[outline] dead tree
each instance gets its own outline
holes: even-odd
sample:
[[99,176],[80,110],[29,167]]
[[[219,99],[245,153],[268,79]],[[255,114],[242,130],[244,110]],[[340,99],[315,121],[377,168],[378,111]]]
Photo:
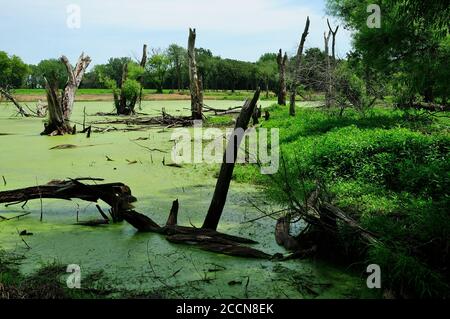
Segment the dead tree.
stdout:
[[45,128],[41,135],[61,135],[74,133],[74,129],[70,125],[70,118],[73,110],[76,92],[80,84],[85,72],[91,61],[90,57],[82,53],[75,67],[73,69],[65,55],[60,58],[61,61],[66,67],[68,75],[68,80],[63,91],[61,96],[58,95],[57,81],[54,79],[46,79],[46,90],[48,106],[48,122],[44,125]]
[[[128,115],[136,113],[134,110],[137,102],[141,103],[143,92],[142,81],[143,83],[143,76],[138,77],[137,80],[141,85],[139,93],[127,98],[126,92],[123,89],[125,83],[128,79],[128,63],[123,64],[121,84],[120,82],[119,90],[114,90],[113,94],[114,96],[114,101],[118,116],[119,115]],[[145,68],[147,61],[147,46],[148,45],[144,44],[142,57],[140,63],[139,62],[140,67]]]
[[[327,23],[329,30],[328,37],[326,34],[324,35],[325,47],[326,69],[326,107],[330,107],[334,104],[335,100],[333,77],[334,72],[336,65],[335,47],[336,41],[336,35],[339,29],[338,25],[334,30],[332,29],[328,19],[327,18]],[[330,62],[329,49],[329,43],[330,35],[332,38],[332,51],[331,60]]]
[[197,67],[196,56],[195,52],[196,30],[194,29],[189,29],[188,49],[189,69],[190,86],[191,100],[191,110],[193,119],[202,120],[203,98],[203,87],[201,79],[199,77]]
[[293,74],[290,93],[290,115],[295,117],[295,105],[296,101],[297,89],[298,88],[301,69],[301,65],[304,47],[305,42],[309,32],[310,20],[308,16],[305,27],[305,28],[303,33],[301,39],[295,60],[295,64]]
[[326,87],[325,98],[326,107],[328,108],[331,107],[332,103],[332,89],[331,68],[331,63],[329,53],[329,40],[331,35],[331,31],[329,31],[328,34],[325,31],[324,36],[325,52],[326,78],[325,83]]
[[[147,46],[148,45],[144,44],[143,49],[142,58],[140,62],[140,67],[143,69],[145,69],[147,62],[147,57],[148,59],[147,52]],[[143,96],[143,87],[144,89],[143,83],[144,77],[142,74],[138,79],[139,82],[141,86],[139,96],[139,109],[141,109],[141,105]]]
[[332,29],[328,19],[327,18],[327,23],[330,31],[332,35],[332,60],[333,64],[335,64],[336,60],[335,50],[336,38],[337,33],[339,29],[339,26],[336,27],[335,30]]
[[286,98],[287,94],[286,83],[286,66],[288,58],[286,51],[283,58],[282,52],[281,48],[277,57],[277,61],[279,74],[279,85],[278,100],[278,104],[281,105],[286,105]]
[[0,96],[2,96],[4,97],[12,103],[13,103],[16,108],[17,108],[18,112],[21,116],[28,117],[32,116],[18,103],[18,101],[7,91],[9,90],[0,87]]
[[224,208],[238,153],[239,146],[244,136],[244,132],[248,127],[249,122],[256,108],[260,93],[260,89],[258,88],[252,100],[247,100],[241,111],[241,112],[236,122],[234,133],[230,136],[223,160],[213,197],[206,217],[204,221],[203,228],[216,230],[218,226]]

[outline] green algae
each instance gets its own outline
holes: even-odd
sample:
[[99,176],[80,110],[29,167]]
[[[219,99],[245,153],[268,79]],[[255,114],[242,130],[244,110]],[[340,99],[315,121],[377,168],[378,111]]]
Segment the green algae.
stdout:
[[[137,295],[155,291],[169,297],[200,298],[350,298],[374,297],[366,287],[364,278],[339,268],[316,261],[300,261],[278,262],[244,259],[210,253],[191,247],[171,244],[158,234],[139,234],[127,223],[94,228],[75,226],[76,221],[99,218],[95,205],[80,201],[45,200],[43,204],[43,222],[38,221],[41,210],[39,201],[30,202],[22,209],[18,206],[0,207],[0,215],[14,216],[27,211],[32,213],[20,219],[0,222],[0,249],[19,253],[27,257],[21,262],[20,271],[24,274],[31,274],[53,261],[63,265],[76,264],[81,265],[82,277],[95,272],[103,272],[98,284],[118,291],[130,291]],[[162,166],[162,161],[167,154],[149,151],[131,142],[141,138],[140,144],[169,152],[172,146],[170,140],[171,131],[154,128],[144,131],[93,133],[89,140],[83,134],[54,137],[39,136],[43,126],[43,119],[14,117],[14,108],[4,103],[0,107],[0,131],[12,134],[1,138],[0,174],[6,177],[7,185],[0,184],[0,191],[42,184],[51,180],[78,177],[102,177],[107,182],[122,182],[130,186],[138,201],[135,205],[137,211],[148,215],[161,224],[165,223],[173,200],[178,198],[181,204],[179,224],[200,226],[207,211],[216,181],[214,177],[217,167],[205,164],[185,165],[181,169]],[[269,253],[286,252],[275,243],[273,232],[275,221],[271,219],[262,219],[252,223],[244,222],[261,216],[252,203],[267,210],[276,209],[265,202],[264,196],[258,187],[233,182],[220,226],[220,231],[251,238],[260,242],[254,247]],[[164,106],[166,112],[176,115],[189,113],[189,101],[153,101],[143,103],[142,113],[157,115]],[[72,120],[78,123],[83,122],[83,106],[89,115],[87,122],[106,118],[92,114],[113,110],[112,104],[107,102],[81,102],[76,104]],[[237,101],[207,101],[208,105],[217,108],[233,107],[242,103]],[[18,235],[18,231],[26,230],[34,234],[25,238],[28,248]],[[75,145],[79,147],[53,151],[49,149],[62,144]],[[128,165],[131,160],[137,164]]]

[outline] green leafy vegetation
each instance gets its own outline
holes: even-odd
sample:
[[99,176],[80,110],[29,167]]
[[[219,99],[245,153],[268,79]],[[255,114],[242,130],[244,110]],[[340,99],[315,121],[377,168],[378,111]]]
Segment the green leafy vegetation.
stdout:
[[448,117],[435,118],[418,111],[405,111],[378,107],[364,113],[349,110],[340,118],[335,110],[321,110],[299,109],[297,118],[289,117],[285,109],[275,105],[270,110],[271,120],[262,124],[266,128],[280,128],[280,142],[283,162],[279,173],[273,178],[261,176],[255,166],[238,166],[234,177],[239,181],[251,181],[266,186],[267,195],[285,206],[290,200],[284,191],[285,175],[290,176],[289,183],[296,197],[302,199],[315,187],[315,182],[320,181],[334,198],[334,203],[356,218],[362,226],[378,236],[382,244],[370,246],[366,252],[355,237],[343,230],[340,235],[347,250],[361,252],[357,260],[380,265],[383,270],[384,288],[391,289],[403,297],[429,297],[444,296],[449,293],[448,262],[448,249],[450,229],[449,216],[450,163],[448,157],[450,146],[449,123]]

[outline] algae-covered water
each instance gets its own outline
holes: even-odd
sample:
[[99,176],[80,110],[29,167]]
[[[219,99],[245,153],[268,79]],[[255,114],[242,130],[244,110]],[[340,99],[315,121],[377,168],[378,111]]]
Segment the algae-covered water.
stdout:
[[[366,287],[364,276],[316,261],[274,262],[232,257],[206,252],[194,247],[171,244],[158,234],[140,234],[128,223],[91,228],[74,225],[78,214],[80,220],[88,220],[99,216],[94,204],[78,201],[44,200],[42,205],[43,221],[39,221],[42,206],[38,200],[26,204],[22,209],[20,205],[0,208],[0,216],[9,217],[28,212],[32,213],[18,220],[0,221],[0,249],[26,256],[19,269],[25,274],[36,271],[39,267],[54,262],[80,265],[83,279],[89,274],[103,272],[95,285],[118,293],[111,296],[160,294],[169,297],[198,298],[359,298],[372,296]],[[137,211],[146,214],[160,224],[165,223],[173,200],[180,199],[179,224],[200,226],[207,211],[214,189],[217,167],[206,164],[186,165],[180,168],[162,166],[163,157],[171,158],[167,154],[149,151],[135,143],[151,148],[170,151],[172,146],[170,129],[154,128],[136,132],[110,131],[106,133],[94,133],[88,140],[84,134],[58,137],[39,136],[43,128],[43,119],[16,117],[13,105],[2,103],[0,107],[0,175],[5,176],[6,186],[0,179],[0,191],[44,184],[51,180],[81,177],[102,177],[107,182],[122,182],[128,185],[138,200],[135,206]],[[273,235],[275,223],[273,219],[264,219],[251,223],[244,222],[262,216],[252,203],[268,211],[277,209],[266,202],[262,190],[252,185],[232,183],[219,230],[228,233],[252,238],[260,242],[254,247],[269,253],[286,252],[276,244]],[[81,102],[76,104],[72,120],[81,123],[85,106],[88,122],[105,119],[91,114],[113,111],[111,102]],[[189,101],[152,101],[143,103],[142,112],[155,115],[164,107],[167,112],[173,114],[188,113]],[[208,101],[207,105],[218,108],[239,106],[239,101]],[[49,150],[59,144],[73,144],[79,147],[71,149]],[[31,249],[27,247],[18,234],[22,229],[34,234],[24,238]],[[100,203],[106,211],[107,205]]]

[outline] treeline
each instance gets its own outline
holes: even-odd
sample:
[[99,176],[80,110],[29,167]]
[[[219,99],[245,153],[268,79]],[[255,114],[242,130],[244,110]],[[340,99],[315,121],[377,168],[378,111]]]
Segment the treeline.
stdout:
[[[279,75],[277,61],[277,53],[267,53],[262,55],[256,63],[223,58],[215,55],[208,49],[198,48],[196,52],[199,73],[202,79],[204,89],[211,90],[253,90],[258,86],[265,90],[277,93],[279,89],[278,84]],[[158,49],[152,49],[145,69],[140,71],[143,87],[161,92],[166,89],[175,91],[189,89],[189,82],[187,50],[179,45],[173,44],[164,50]],[[18,57],[14,55],[10,56],[4,52],[0,52],[0,87],[33,89],[45,87],[45,78],[56,79],[62,89],[67,79],[66,67],[57,59],[46,59],[35,65],[27,65]],[[125,64],[138,66],[138,62],[128,57],[111,57],[106,64],[97,64],[90,71],[86,73],[80,87],[85,88],[110,88],[114,86],[111,80],[115,81],[115,86],[120,86],[122,79],[122,72]],[[311,48],[305,52],[305,71],[303,75],[305,85],[304,88],[317,91],[322,89],[320,73],[325,59],[324,53],[318,48]],[[293,58],[289,58],[288,69],[293,65]]]

